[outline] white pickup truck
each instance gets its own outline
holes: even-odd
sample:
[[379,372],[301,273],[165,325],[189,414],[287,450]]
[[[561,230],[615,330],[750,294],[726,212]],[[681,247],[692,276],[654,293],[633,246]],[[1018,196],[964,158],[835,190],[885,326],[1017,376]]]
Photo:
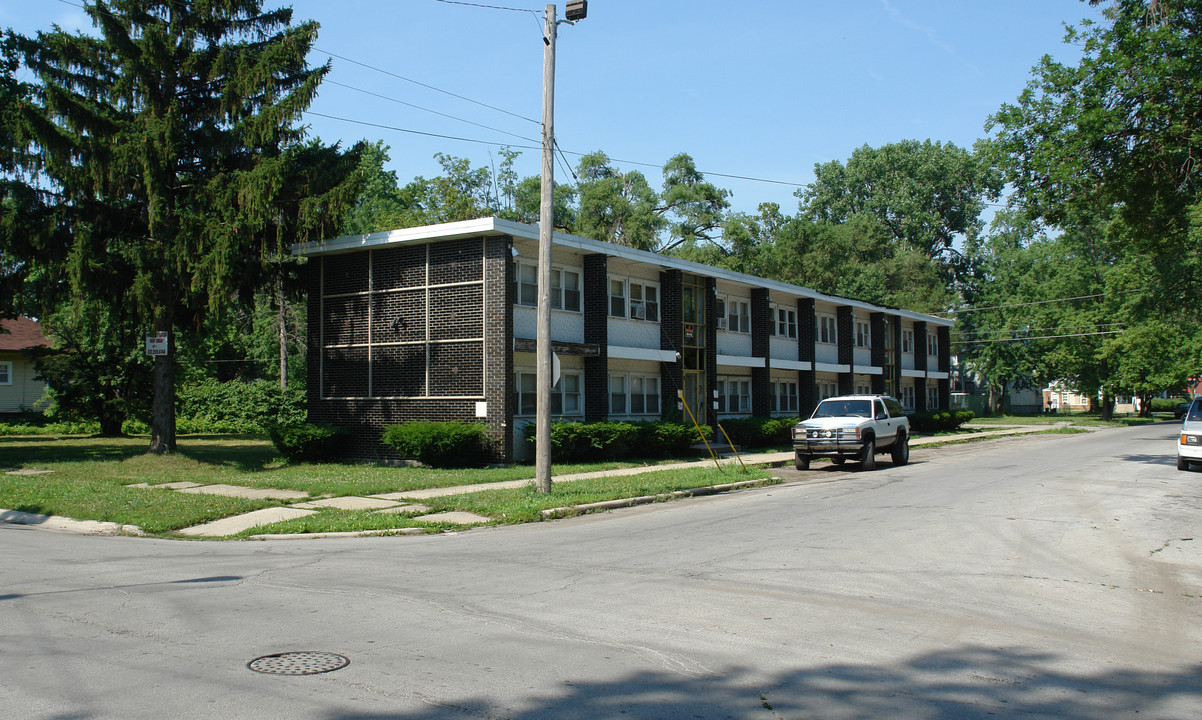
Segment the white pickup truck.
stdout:
[[830,457],[835,464],[841,464],[849,458],[859,461],[863,470],[874,470],[877,453],[890,452],[894,465],[903,465],[909,461],[909,422],[899,402],[891,397],[880,395],[852,395],[829,398],[820,402],[809,419],[797,424],[792,431],[796,470],[807,470],[813,457]]

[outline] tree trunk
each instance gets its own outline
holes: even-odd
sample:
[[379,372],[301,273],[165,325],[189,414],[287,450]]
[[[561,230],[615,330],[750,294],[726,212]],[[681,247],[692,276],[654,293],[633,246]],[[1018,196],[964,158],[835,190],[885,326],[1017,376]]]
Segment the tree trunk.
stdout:
[[284,291],[282,267],[276,277],[276,297],[278,305],[278,327],[280,388],[286,391],[288,384],[288,357],[286,324],[287,314],[287,306]]
[[1104,421],[1110,421],[1113,417],[1115,402],[1108,388],[1103,388],[1101,412],[1101,419]]
[[99,419],[101,437],[119,437],[123,436],[124,414],[101,412]]
[[155,331],[166,331],[168,335],[168,350],[166,355],[156,357],[153,375],[153,395],[150,451],[156,453],[173,453],[176,449],[175,389],[174,384],[175,360],[175,348],[172,311],[166,308],[160,314],[155,323]]

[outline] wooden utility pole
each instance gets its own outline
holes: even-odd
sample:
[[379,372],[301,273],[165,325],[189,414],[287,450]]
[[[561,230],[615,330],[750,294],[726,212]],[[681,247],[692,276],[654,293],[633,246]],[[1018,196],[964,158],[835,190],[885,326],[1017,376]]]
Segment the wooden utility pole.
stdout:
[[553,225],[554,81],[555,53],[557,29],[555,4],[546,4],[545,14],[542,134],[541,196],[537,288],[538,294],[536,348],[537,375],[536,380],[536,489],[543,494],[551,491],[551,449],[550,438],[552,375],[550,340],[550,303]]

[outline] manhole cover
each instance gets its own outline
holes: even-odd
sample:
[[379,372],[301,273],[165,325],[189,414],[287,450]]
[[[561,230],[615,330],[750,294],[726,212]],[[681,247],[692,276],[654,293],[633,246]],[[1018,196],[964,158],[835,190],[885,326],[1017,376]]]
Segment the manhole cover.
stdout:
[[263,656],[248,662],[247,667],[256,672],[267,674],[292,675],[309,675],[330,672],[346,667],[351,662],[343,655],[327,652],[299,651],[281,653]]

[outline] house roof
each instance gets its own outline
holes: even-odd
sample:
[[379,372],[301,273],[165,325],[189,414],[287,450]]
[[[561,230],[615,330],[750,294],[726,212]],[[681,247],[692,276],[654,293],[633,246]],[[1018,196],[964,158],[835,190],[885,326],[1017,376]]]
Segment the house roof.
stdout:
[[[940,326],[953,326],[953,320],[902,309],[878,306],[870,303],[823,293],[803,287],[623,246],[559,232],[553,232],[552,243],[557,246],[676,269],[692,274],[724,280],[871,311],[886,311],[904,318],[921,321]],[[293,245],[292,251],[295,255],[308,256],[345,253],[405,243],[418,243],[474,237],[506,235],[527,240],[539,241],[539,227],[492,217],[472,220],[416,227],[359,235],[347,236],[324,241]]]
[[13,319],[0,319],[0,326],[5,332],[0,333],[0,351],[19,351],[34,347],[46,346],[50,345],[50,341],[42,334],[40,323],[24,316]]

